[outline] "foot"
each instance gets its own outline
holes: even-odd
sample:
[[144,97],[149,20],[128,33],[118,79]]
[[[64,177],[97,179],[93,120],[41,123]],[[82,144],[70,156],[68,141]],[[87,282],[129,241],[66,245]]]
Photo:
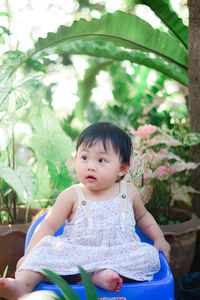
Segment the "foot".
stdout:
[[7,299],[14,300],[15,300],[23,296],[29,292],[27,287],[20,282],[15,279],[11,278],[0,278],[0,296],[1,296]]
[[96,285],[104,289],[115,292],[119,292],[122,286],[122,281],[121,277],[117,273],[110,269],[104,269],[106,270],[102,270],[92,276],[92,280],[94,283]]

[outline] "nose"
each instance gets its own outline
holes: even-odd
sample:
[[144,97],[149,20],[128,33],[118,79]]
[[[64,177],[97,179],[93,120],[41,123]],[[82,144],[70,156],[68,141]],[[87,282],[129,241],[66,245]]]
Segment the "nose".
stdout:
[[94,163],[91,163],[91,161],[88,165],[88,171],[95,171],[96,169]]

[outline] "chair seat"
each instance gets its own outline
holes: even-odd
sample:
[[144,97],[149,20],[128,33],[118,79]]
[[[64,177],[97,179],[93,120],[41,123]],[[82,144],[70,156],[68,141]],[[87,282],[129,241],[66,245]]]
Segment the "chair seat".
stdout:
[[[99,300],[105,300],[109,299],[116,300],[151,300],[175,300],[174,291],[174,279],[166,259],[163,253],[159,253],[160,260],[161,266],[160,271],[155,274],[152,281],[144,282],[124,283],[119,293],[109,291],[96,287],[97,292]],[[42,220],[46,214],[44,214],[37,219],[30,227],[27,233],[25,243],[25,252],[33,233],[38,225]],[[42,290],[47,290],[52,291],[58,294],[62,295],[62,294],[56,285],[46,283],[42,281],[35,289],[35,291]],[[78,295],[82,300],[87,300],[84,287],[82,284],[78,284],[74,285],[70,285],[71,287]],[[136,226],[136,231],[142,241],[152,244],[152,241],[147,238],[144,234],[140,232]],[[62,235],[64,228],[65,222],[60,229],[55,233],[55,236]]]

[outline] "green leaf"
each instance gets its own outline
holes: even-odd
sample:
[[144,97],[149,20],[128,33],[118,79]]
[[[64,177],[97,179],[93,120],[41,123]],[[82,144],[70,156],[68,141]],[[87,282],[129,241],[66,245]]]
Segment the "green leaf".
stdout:
[[158,218],[159,218],[159,222],[161,222],[161,223],[166,221],[167,219],[165,216],[161,215],[159,215]]
[[5,44],[5,40],[3,36],[1,34],[0,36],[0,44]]
[[53,292],[49,291],[36,291],[19,298],[19,300],[61,300],[66,299],[57,294]]
[[2,34],[5,33],[3,34],[11,35],[10,31],[5,27],[4,26],[0,26],[1,31],[2,29]]
[[9,16],[9,14],[4,12],[0,12],[0,16]]
[[146,155],[136,155],[138,156],[134,157],[131,163],[130,169],[131,179],[134,181],[136,181],[139,177],[143,175],[148,161],[148,156]]
[[74,292],[66,281],[58,275],[51,271],[47,269],[42,269],[42,273],[50,279],[59,289],[63,294],[64,295],[64,299],[71,300],[80,300],[80,299],[76,293]]
[[0,177],[6,182],[15,190],[19,197],[20,198],[25,201],[31,202],[34,198],[34,196],[37,191],[37,181],[35,176],[31,169],[28,167],[23,167],[19,166],[16,170],[14,170],[10,167],[4,166],[2,162],[0,162]]
[[49,107],[45,106],[32,113],[34,114],[30,117],[30,121],[35,130],[35,134],[29,139],[29,145],[37,152],[46,160],[53,162],[63,161],[67,158],[72,156],[71,155],[74,150],[74,146],[71,140],[65,133],[62,129],[61,126],[54,113]]
[[150,7],[154,12],[160,19],[169,29],[181,42],[184,46],[186,48],[187,48],[188,42],[188,28],[185,24],[184,26],[182,19],[178,17],[178,16],[174,10],[173,10],[169,4],[169,1],[163,0],[140,0],[135,2],[139,3],[144,4]]
[[82,282],[84,285],[86,291],[87,299],[88,300],[98,300],[98,298],[96,290],[94,284],[91,279],[91,278],[87,272],[80,266],[79,267],[80,274],[81,276]]
[[7,79],[5,78],[0,84],[0,111],[14,111],[18,109],[27,104],[28,100],[28,90],[30,89],[32,82],[39,76],[31,77],[26,77],[19,81],[15,81],[15,76],[13,76]]
[[112,14],[109,13],[103,16],[99,19],[92,19],[89,21],[82,19],[73,23],[71,27],[61,26],[59,27],[56,33],[49,32],[46,38],[39,38],[35,45],[35,54],[49,47],[53,47],[59,44],[68,44],[75,40],[104,40],[113,44],[113,45],[130,49],[136,49],[147,52],[151,52],[161,56],[183,67],[187,68],[187,51],[178,40],[168,34],[159,30],[155,29],[149,24],[135,15],[129,13],[125,13],[121,11],[118,11]]
[[188,75],[186,69],[178,65],[173,62],[170,62],[162,58],[155,54],[140,52],[136,50],[131,52],[126,49],[116,47],[108,42],[104,41],[88,41],[78,40],[66,45],[59,45],[55,47],[46,49],[37,55],[38,59],[43,56],[50,55],[55,53],[61,55],[68,54],[87,55],[97,57],[102,57],[119,61],[128,60],[133,63],[141,64],[154,69],[183,84],[187,86],[188,84]]
[[2,278],[6,278],[8,270],[8,265],[7,265],[4,271]]
[[182,201],[189,205],[191,205],[190,193],[196,193],[200,194],[200,192],[196,190],[190,186],[182,185],[180,186],[176,183],[171,186],[172,193],[171,195],[172,201],[176,200],[177,201]]
[[189,146],[191,146],[196,145],[200,143],[200,134],[198,133],[188,133],[184,135],[183,140],[183,144]]
[[9,216],[7,212],[3,210],[4,211],[0,211],[0,216],[1,224],[4,225],[8,224],[8,222]]
[[72,180],[67,167],[64,162],[61,162],[58,169],[58,171],[56,167],[52,162],[48,161],[47,160],[48,170],[48,171],[50,175],[51,181],[56,189],[60,192],[72,185]]

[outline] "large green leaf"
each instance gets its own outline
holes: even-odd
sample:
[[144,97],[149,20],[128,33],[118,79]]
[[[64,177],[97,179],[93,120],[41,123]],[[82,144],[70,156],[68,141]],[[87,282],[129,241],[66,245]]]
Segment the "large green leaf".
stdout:
[[187,68],[187,51],[180,42],[168,34],[159,30],[155,29],[149,24],[135,15],[129,13],[125,13],[121,11],[118,11],[112,14],[109,13],[103,16],[99,19],[92,19],[89,21],[82,19],[73,23],[71,27],[61,26],[59,27],[56,33],[49,32],[46,38],[39,38],[35,45],[35,50],[32,55],[33,55],[47,48],[55,46],[59,44],[68,44],[75,40],[103,40],[108,41],[114,45],[130,49],[136,49],[147,52],[148,51],[161,56],[183,67]]
[[71,300],[80,300],[80,299],[77,294],[73,291],[69,285],[63,278],[51,271],[47,269],[42,269],[42,273],[50,279],[59,289],[63,294],[64,295],[64,299]]
[[81,276],[82,282],[84,285],[86,291],[87,299],[88,300],[98,300],[98,298],[96,290],[90,276],[89,275],[80,265],[79,267],[79,271]]
[[108,42],[102,41],[83,41],[78,40],[66,45],[59,45],[55,47],[49,48],[42,51],[36,55],[38,59],[43,56],[47,56],[55,53],[60,55],[69,54],[85,55],[97,57],[102,57],[119,61],[128,60],[131,62],[147,66],[147,67],[152,68],[162,73],[186,86],[188,85],[188,75],[186,69],[174,63],[162,58],[157,55],[149,53],[141,52],[137,50],[131,52],[125,49],[120,48],[115,46]]
[[6,166],[1,162],[0,163],[0,178],[1,178],[7,182],[16,192],[21,199],[27,201],[31,202],[34,198],[34,196],[37,191],[37,181],[35,176],[31,169],[27,167],[23,167],[19,166],[15,171],[11,168]]
[[119,61],[128,60],[134,63],[140,64],[156,70],[161,72],[169,77],[174,79],[179,82],[187,86],[188,84],[188,76],[186,68],[181,67],[173,62],[170,62],[162,58],[157,55],[143,52],[135,51],[129,51],[116,47],[109,43],[104,41],[76,41],[66,45],[61,45],[52,49],[53,51],[50,49],[45,53],[44,51],[42,55],[47,55],[52,53],[65,54],[80,54],[80,55],[84,54],[92,56],[108,58]]
[[64,298],[57,294],[51,291],[36,291],[32,293],[31,293],[19,298],[19,300],[63,300]]
[[35,112],[30,118],[30,121],[35,130],[35,134],[29,139],[29,145],[45,159],[51,161],[51,162],[64,161],[69,157],[71,157],[71,155],[74,150],[74,146],[70,138],[63,131],[59,122],[56,118],[55,113],[48,107],[46,106],[37,111],[40,113]]
[[186,25],[184,25],[182,19],[178,17],[175,11],[173,11],[169,4],[169,1],[163,0],[137,0],[136,3],[139,3],[144,4],[150,7],[154,12],[177,38],[180,40],[183,45],[187,48],[188,42],[188,29]]

